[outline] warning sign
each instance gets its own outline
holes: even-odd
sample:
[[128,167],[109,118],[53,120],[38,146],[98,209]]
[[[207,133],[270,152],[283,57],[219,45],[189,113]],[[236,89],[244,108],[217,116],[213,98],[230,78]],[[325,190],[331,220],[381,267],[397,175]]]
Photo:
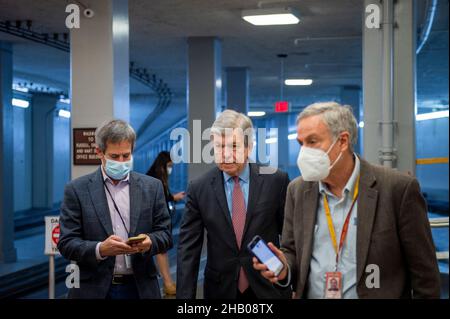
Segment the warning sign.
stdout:
[[59,252],[57,248],[57,245],[59,241],[60,233],[59,216],[46,216],[45,219],[45,254],[48,255],[55,255],[59,254]]

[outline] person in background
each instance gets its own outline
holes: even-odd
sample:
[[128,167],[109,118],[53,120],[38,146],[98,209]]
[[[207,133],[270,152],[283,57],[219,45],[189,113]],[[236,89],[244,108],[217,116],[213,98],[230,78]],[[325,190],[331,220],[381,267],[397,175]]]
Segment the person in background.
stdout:
[[[185,192],[180,192],[175,194],[171,194],[169,188],[169,175],[171,174],[173,167],[173,163],[170,157],[170,152],[166,151],[161,151],[158,155],[150,168],[146,174],[160,180],[163,185],[167,207],[171,216],[175,213],[175,207],[170,203],[177,202],[183,199],[185,195]],[[163,278],[164,286],[164,293],[167,295],[176,295],[176,285],[171,276],[168,255],[166,251],[165,253],[156,255],[156,259],[160,273]]]

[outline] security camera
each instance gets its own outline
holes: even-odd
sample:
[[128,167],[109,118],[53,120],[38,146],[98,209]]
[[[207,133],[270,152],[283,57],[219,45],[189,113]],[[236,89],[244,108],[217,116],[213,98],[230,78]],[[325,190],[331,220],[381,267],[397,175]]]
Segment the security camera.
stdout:
[[89,8],[88,8],[83,11],[85,12],[83,12],[85,17],[88,18],[92,18],[95,14],[93,10]]

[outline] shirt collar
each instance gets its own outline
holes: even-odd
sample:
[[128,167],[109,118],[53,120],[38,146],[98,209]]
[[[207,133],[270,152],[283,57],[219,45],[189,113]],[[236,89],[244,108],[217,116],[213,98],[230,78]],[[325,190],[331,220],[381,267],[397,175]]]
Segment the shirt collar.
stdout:
[[[360,172],[360,161],[357,155],[355,154],[354,153],[355,165],[353,171],[351,175],[344,188],[344,196],[346,194],[354,191],[355,184]],[[324,193],[325,193],[329,196],[334,196],[329,190],[327,186],[321,181],[319,181],[319,192],[323,194]]]
[[[101,170],[103,178],[103,179],[105,182],[109,182],[114,185],[112,179],[106,174],[104,170],[103,165],[101,165]],[[129,184],[129,179],[130,173],[128,173],[126,177],[124,179],[120,180],[118,184],[117,185],[121,183],[125,183]]]
[[[239,176],[240,180],[245,181],[243,182],[248,183],[249,179],[250,171],[249,167],[249,163],[246,163],[246,164],[243,171],[241,172]],[[223,172],[223,174],[225,182],[227,182],[233,177],[227,174],[228,173]]]

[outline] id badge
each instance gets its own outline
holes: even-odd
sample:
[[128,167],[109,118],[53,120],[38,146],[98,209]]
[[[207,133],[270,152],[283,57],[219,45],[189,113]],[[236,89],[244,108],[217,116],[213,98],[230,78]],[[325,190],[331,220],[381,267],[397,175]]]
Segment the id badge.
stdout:
[[342,273],[340,272],[326,272],[325,279],[325,293],[324,298],[327,299],[341,299],[342,297]]
[[127,269],[131,269],[132,267],[131,259],[131,255],[125,255],[125,264]]

